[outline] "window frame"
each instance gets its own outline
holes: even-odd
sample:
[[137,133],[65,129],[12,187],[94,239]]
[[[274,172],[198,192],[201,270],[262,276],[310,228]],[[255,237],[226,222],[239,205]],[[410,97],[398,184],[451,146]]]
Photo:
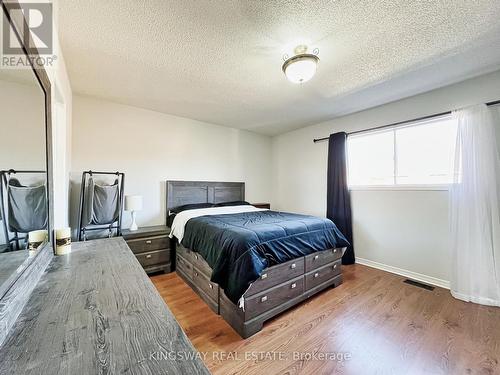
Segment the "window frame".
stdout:
[[[395,132],[399,129],[410,127],[424,126],[429,123],[436,122],[440,120],[448,120],[452,119],[452,114],[446,114],[430,119],[410,122],[381,129],[377,129],[357,132],[354,134],[347,136],[346,151],[346,164],[347,168],[348,190],[351,191],[449,191],[453,183],[433,184],[428,184],[424,183],[420,184],[397,184],[397,165],[398,161],[397,154],[397,137]],[[393,169],[394,173],[393,184],[389,185],[351,185],[349,182],[349,146],[348,142],[350,137],[354,137],[372,134],[382,133],[384,132],[394,132],[393,149],[394,156]]]

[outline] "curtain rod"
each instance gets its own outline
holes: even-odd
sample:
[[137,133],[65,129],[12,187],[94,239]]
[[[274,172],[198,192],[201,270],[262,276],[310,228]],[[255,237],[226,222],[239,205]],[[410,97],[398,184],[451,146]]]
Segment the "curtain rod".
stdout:
[[[389,124],[375,127],[356,131],[350,132],[346,134],[352,135],[381,129],[393,127],[404,124],[414,122],[426,120],[447,115],[451,115],[452,111],[448,111],[412,119]],[[330,137],[322,137],[324,138],[313,139],[314,144],[315,143],[328,140]],[[487,106],[491,106],[500,104],[500,100],[496,100],[498,101],[494,101],[486,103]]]

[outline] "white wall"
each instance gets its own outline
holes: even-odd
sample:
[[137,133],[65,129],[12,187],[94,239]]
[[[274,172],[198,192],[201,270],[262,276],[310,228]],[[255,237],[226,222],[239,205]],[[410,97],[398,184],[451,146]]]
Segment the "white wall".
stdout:
[[[244,131],[210,124],[110,102],[75,96],[73,104],[72,185],[72,200],[71,209],[73,218],[78,208],[79,181],[83,170],[122,171],[126,173],[125,194],[142,194],[144,201],[144,210],[138,214],[138,225],[165,224],[165,180],[177,180],[240,181],[246,182],[246,199],[253,202],[270,200],[271,156],[271,138]],[[129,215],[125,214],[124,226],[129,225]],[[75,220],[72,220],[72,227],[76,227]]]
[[[27,82],[19,83],[0,80],[0,112],[2,117],[0,125],[0,169],[35,170],[46,170],[45,156],[46,151],[45,136],[45,100],[43,92],[38,83],[34,74],[29,69],[21,72]],[[33,82],[29,83],[31,77]]]
[[[275,208],[324,216],[326,211],[327,142],[313,143],[313,138],[325,137],[334,132],[359,130],[410,119],[471,105],[500,99],[500,71],[451,86],[323,123],[296,130],[273,138],[273,191],[272,204]],[[373,264],[379,263],[396,271],[401,269],[409,274],[418,273],[414,277],[422,276],[432,282],[445,285],[449,279],[449,269],[450,259],[448,247],[448,193],[441,191],[352,191],[353,234],[357,259],[364,259]]]

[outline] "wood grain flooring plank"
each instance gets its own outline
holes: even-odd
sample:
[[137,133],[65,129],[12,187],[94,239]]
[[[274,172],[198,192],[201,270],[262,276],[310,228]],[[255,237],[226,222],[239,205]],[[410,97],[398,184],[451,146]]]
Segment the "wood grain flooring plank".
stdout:
[[[208,307],[175,273],[164,275],[153,276],[152,281],[197,349],[207,353],[205,363],[213,374],[316,374],[397,374],[500,374],[500,308],[475,305],[454,299],[448,291],[440,288],[430,291],[403,283],[403,277],[360,265],[343,267],[344,283],[337,288],[327,290],[267,322],[261,332],[245,340],[241,339],[224,320],[211,311]],[[344,361],[294,357],[294,353],[302,354],[347,353],[351,358]],[[245,353],[260,352],[285,353],[286,359],[274,360],[267,358],[245,358]],[[225,357],[216,353],[226,353]]]

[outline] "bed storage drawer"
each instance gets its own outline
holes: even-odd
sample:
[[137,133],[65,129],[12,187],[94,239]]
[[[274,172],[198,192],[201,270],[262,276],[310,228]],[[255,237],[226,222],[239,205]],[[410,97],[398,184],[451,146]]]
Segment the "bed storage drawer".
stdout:
[[193,267],[193,284],[199,289],[206,294],[211,298],[218,303],[219,293],[219,289],[217,284],[210,281],[211,279],[198,269],[195,267]]
[[306,290],[309,290],[327,281],[341,273],[341,260],[339,259],[334,262],[320,268],[316,269],[309,273],[305,275]]
[[137,254],[140,253],[154,251],[154,250],[169,249],[170,247],[170,241],[169,237],[165,236],[156,236],[156,237],[137,239],[131,239],[126,241],[128,245],[133,252]]
[[247,320],[257,316],[271,309],[284,303],[289,300],[299,296],[304,292],[304,276],[300,276],[263,292],[255,295],[245,300],[245,319]]
[[176,244],[176,254],[177,254],[181,256],[186,260],[190,262],[194,261],[193,260],[193,256],[194,252],[191,250],[187,249],[181,245],[180,244]]
[[342,256],[342,248],[336,248],[334,249],[330,249],[314,253],[306,256],[305,259],[305,272],[309,272],[317,268],[337,260]]
[[187,249],[181,245],[176,245],[176,253],[182,257],[189,262],[200,271],[210,278],[212,271],[210,267],[200,254],[189,249]]
[[158,264],[162,264],[170,262],[170,250],[169,249],[165,250],[159,250],[138,254],[136,256],[140,263],[144,268],[151,266],[157,265]]
[[195,267],[201,272],[209,278],[211,277],[212,271],[211,267],[209,265],[203,258],[199,253],[193,252],[192,253],[192,260],[194,267]]
[[254,282],[245,294],[245,296],[250,296],[260,292],[273,286],[278,285],[288,280],[304,274],[304,256],[296,259],[280,264],[264,270],[260,278]]
[[193,276],[193,268],[191,263],[185,259],[179,254],[177,254],[176,257],[176,270],[180,273],[186,278],[191,281]]

